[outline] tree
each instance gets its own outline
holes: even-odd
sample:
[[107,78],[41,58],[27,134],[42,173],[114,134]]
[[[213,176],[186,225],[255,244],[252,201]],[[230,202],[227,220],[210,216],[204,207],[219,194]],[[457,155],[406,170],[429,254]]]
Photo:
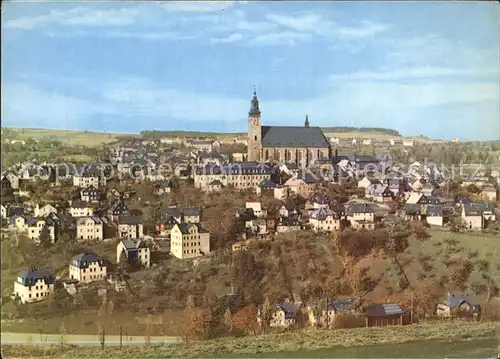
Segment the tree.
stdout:
[[247,334],[256,334],[257,328],[257,311],[256,306],[252,304],[245,307],[236,313],[233,317],[233,324],[235,328]]
[[187,299],[183,317],[183,335],[184,341],[189,342],[190,338],[201,339],[205,339],[209,338],[211,334],[212,324],[212,314],[210,310],[201,308],[195,308],[194,298],[190,295]]
[[266,297],[262,307],[261,317],[262,323],[262,327],[265,329],[263,330],[267,329],[270,323],[271,318],[272,314],[271,311],[271,307],[270,302],[268,297]]
[[231,332],[233,328],[232,317],[230,308],[228,307],[224,313],[224,323],[228,330]]
[[52,241],[49,228],[47,224],[45,224],[42,229],[40,233],[39,239],[40,245],[44,248],[48,248],[52,245]]

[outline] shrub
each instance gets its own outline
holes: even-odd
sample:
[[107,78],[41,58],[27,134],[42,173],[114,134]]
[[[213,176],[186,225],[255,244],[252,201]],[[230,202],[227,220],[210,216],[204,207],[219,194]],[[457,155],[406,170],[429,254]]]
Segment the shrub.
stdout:
[[332,325],[333,329],[345,329],[350,328],[363,327],[365,324],[365,318],[362,316],[352,314],[348,313],[340,313],[335,315]]

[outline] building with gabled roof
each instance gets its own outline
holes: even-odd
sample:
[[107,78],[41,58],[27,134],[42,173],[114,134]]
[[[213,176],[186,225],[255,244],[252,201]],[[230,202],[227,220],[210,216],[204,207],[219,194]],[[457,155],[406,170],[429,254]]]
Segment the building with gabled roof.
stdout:
[[117,263],[120,263],[123,254],[127,260],[131,265],[137,265],[142,266],[148,268],[151,262],[150,249],[144,240],[138,239],[123,239],[118,243],[117,248]]
[[306,115],[304,126],[262,126],[261,121],[261,113],[257,96],[255,89],[254,91],[251,106],[248,116],[248,149],[247,156],[249,161],[254,161],[261,162],[274,160],[279,162],[294,163],[304,166],[314,162],[317,158],[331,158],[331,146],[330,142],[323,132],[320,127],[311,127],[308,116]]
[[209,232],[203,229],[200,223],[178,223],[172,228],[170,237],[171,239],[171,254],[180,259],[189,259],[199,257],[210,253],[210,236]]
[[99,280],[105,279],[107,274],[107,267],[105,261],[101,257],[94,253],[84,252],[72,258],[71,262],[69,266],[69,271],[70,279],[78,281],[82,283],[88,283]]
[[14,283],[14,291],[12,297],[22,303],[28,303],[41,301],[47,299],[49,295],[53,293],[55,280],[54,276],[50,273],[46,271],[32,267],[28,269],[21,271],[18,275],[17,279]]

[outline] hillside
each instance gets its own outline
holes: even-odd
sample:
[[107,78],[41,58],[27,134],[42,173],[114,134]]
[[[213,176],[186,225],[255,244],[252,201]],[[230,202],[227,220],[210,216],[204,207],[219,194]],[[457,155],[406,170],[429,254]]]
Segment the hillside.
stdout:
[[[2,139],[15,140],[20,141],[30,139],[40,140],[45,139],[56,140],[61,142],[65,145],[85,146],[92,147],[98,146],[103,143],[108,143],[124,137],[134,136],[152,139],[158,139],[164,137],[241,137],[247,136],[245,132],[230,132],[224,133],[196,131],[169,131],[145,130],[137,134],[114,133],[71,130],[43,129],[8,127],[2,127]],[[402,137],[397,130],[379,128],[343,127],[323,127],[322,129],[327,137],[370,139],[397,139],[408,138],[417,139],[424,142],[431,142],[435,141],[425,137]]]

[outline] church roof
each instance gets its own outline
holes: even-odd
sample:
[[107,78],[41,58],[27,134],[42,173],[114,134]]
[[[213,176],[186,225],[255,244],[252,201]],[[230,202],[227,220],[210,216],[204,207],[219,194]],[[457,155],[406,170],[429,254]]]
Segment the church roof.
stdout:
[[327,148],[331,145],[325,136],[320,127],[287,126],[262,126],[262,147],[278,147],[321,148]]

